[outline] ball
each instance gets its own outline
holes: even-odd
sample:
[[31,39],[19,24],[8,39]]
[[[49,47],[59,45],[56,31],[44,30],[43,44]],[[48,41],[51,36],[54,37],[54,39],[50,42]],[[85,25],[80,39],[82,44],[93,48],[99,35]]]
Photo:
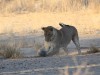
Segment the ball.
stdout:
[[48,56],[47,55],[47,52],[44,50],[40,50],[39,54],[38,52],[39,56],[44,57]]

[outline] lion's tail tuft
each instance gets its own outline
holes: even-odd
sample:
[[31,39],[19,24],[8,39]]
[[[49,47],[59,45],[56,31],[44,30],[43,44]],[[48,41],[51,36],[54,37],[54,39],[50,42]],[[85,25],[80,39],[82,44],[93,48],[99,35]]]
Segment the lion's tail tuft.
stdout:
[[64,25],[66,24],[60,23],[58,24],[62,27],[66,26]]
[[59,24],[61,27],[70,26],[63,23],[59,23]]

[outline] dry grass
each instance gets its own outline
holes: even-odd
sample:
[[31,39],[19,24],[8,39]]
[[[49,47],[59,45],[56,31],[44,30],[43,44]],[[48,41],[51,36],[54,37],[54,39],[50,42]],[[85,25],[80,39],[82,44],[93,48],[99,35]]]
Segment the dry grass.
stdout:
[[8,33],[12,31],[15,33],[16,32],[22,33],[22,32],[26,33],[24,32],[28,33],[25,31],[31,30],[29,31],[34,30],[41,30],[40,28],[44,26],[46,26],[50,25],[55,27],[59,27],[60,28],[59,24],[58,26],[59,22],[63,22],[63,23],[72,25],[76,27],[78,29],[79,33],[93,34],[98,32],[99,34],[100,30],[100,21],[99,23],[100,18],[100,14],[94,14],[87,12],[88,13],[84,12],[79,11],[81,12],[69,13],[55,13],[57,14],[53,13],[35,13],[29,14],[19,15],[4,17],[0,17],[1,22],[0,23],[0,33],[8,32]]
[[85,10],[89,9],[92,9],[98,11],[99,11],[98,9],[100,8],[100,4],[99,0],[49,0],[51,1],[45,0],[30,0],[32,1],[26,0],[1,0],[0,3],[0,9],[1,13],[7,12],[12,13],[19,13],[17,14],[22,13],[37,12],[48,12],[46,11],[53,12],[62,12],[73,11],[77,11],[87,9]]
[[[84,32],[84,33],[88,34],[88,32],[93,33],[97,31],[98,32],[100,32],[100,14],[99,15],[100,9],[100,1],[98,0],[49,0],[51,1],[45,0],[30,0],[32,1],[26,0],[0,0],[0,12],[3,14],[0,14],[0,21],[1,19],[0,26],[0,33],[9,32],[24,32],[28,30],[32,30],[31,31],[35,29],[36,30],[40,29],[43,26],[52,25],[58,27],[58,23],[61,22],[63,22],[67,24],[75,25],[78,29],[80,32]],[[16,13],[18,14],[15,14]],[[28,14],[25,14],[26,13]]]
[[34,40],[33,48],[37,51],[41,49],[43,45],[42,44],[35,41]]
[[1,44],[0,47],[0,55],[4,57],[5,58],[13,58],[13,59],[17,58],[21,58],[22,56],[22,54],[20,52],[18,47],[14,45],[5,44]]
[[90,50],[86,52],[89,54],[92,53],[96,53],[100,52],[99,48],[96,47],[92,45],[89,49]]

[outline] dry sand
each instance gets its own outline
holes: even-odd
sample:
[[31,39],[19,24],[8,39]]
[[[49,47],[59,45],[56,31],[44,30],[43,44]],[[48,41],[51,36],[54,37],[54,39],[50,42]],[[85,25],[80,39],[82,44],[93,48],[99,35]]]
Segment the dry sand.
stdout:
[[[43,43],[44,37],[45,36],[40,35],[39,37],[37,33],[37,37],[35,34],[35,36],[29,35],[24,36],[24,41],[28,43],[25,48],[21,48],[20,52],[24,53],[24,56],[29,58],[13,59],[0,59],[0,75],[63,75],[61,74],[66,75],[85,75],[83,74],[88,75],[99,75],[100,73],[99,68],[100,70],[100,53],[95,54],[83,55],[77,55],[77,50],[75,50],[75,45],[71,42],[68,47],[69,51],[69,55],[67,56],[63,54],[61,56],[57,55],[56,56],[46,57],[34,58],[34,55],[38,54],[37,53],[37,52],[34,48],[34,47],[27,46],[31,43],[31,45],[35,43],[30,41],[34,41]],[[81,48],[82,52],[87,51],[87,49],[91,46],[89,45],[93,44],[97,47],[100,47],[100,38],[98,37],[93,37],[94,35],[89,36],[91,37],[87,36],[83,36],[85,37],[80,36],[80,40]],[[10,39],[9,41],[9,36],[6,36],[5,40],[3,37],[6,35],[3,36],[3,34],[1,39],[2,43],[6,41],[7,42],[11,41]],[[23,36],[17,36],[13,37],[13,41],[15,38],[15,41],[21,40],[21,37]]]

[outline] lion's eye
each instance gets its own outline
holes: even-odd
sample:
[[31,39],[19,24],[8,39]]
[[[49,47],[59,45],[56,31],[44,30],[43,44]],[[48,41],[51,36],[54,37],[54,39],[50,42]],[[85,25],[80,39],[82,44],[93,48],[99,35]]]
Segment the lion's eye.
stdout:
[[48,33],[43,34],[46,36],[50,36],[52,34]]

